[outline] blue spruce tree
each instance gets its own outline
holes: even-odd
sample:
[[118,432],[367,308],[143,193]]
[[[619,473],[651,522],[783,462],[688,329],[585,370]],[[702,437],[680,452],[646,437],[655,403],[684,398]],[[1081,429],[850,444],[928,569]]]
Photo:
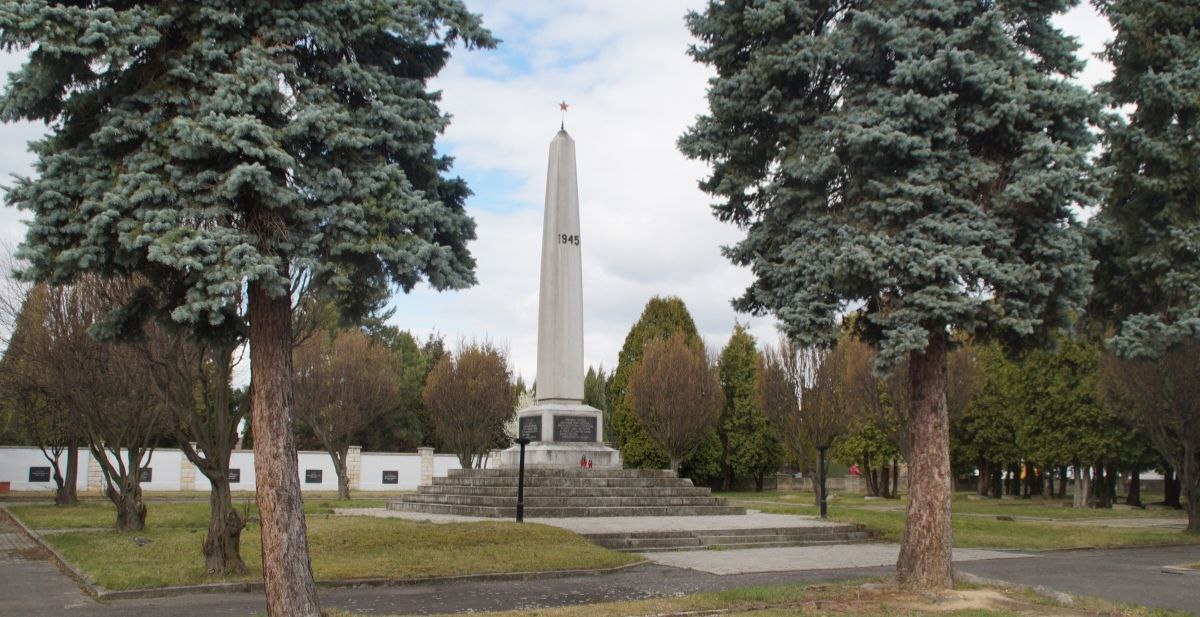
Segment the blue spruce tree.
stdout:
[[34,143],[36,177],[18,180],[7,199],[33,216],[22,251],[30,277],[55,284],[69,282],[85,271],[107,276],[139,275],[145,286],[97,330],[110,338],[132,333],[152,317],[204,339],[246,335],[251,351],[253,429],[268,611],[273,615],[316,617],[319,613],[308,555],[292,432],[291,400],[292,291],[298,279],[330,291],[347,318],[368,313],[386,300],[390,284],[407,291],[423,280],[439,290],[473,285],[475,265],[465,245],[474,237],[473,221],[463,212],[468,190],[462,180],[444,177],[452,161],[435,153],[434,140],[449,122],[425,84],[447,63],[449,46],[489,47],[494,39],[458,0],[361,0],[132,3],[122,2],[54,3],[43,0],[0,1],[0,42],[6,50],[30,49],[28,62],[10,77],[0,102],[0,118],[46,122],[50,135]]
[[703,13],[689,15],[688,24],[700,43],[690,51],[696,60],[713,67],[708,110],[679,141],[685,154],[711,164],[712,173],[700,186],[715,197],[715,215],[743,227],[746,238],[725,250],[732,262],[752,268],[756,280],[734,305],[740,310],[777,315],[788,336],[804,344],[833,344],[838,335],[837,318],[845,311],[857,312],[855,336],[878,347],[878,368],[887,370],[906,358],[912,396],[909,407],[910,497],[898,568],[899,583],[912,589],[940,589],[951,585],[951,485],[945,388],[950,329],[1017,342],[1042,340],[1086,295],[1091,264],[1070,206],[1086,200],[1087,151],[1093,142],[1088,122],[1096,107],[1088,93],[1067,80],[1080,66],[1073,42],[1052,25],[1049,18],[1074,4],[1066,0],[1037,2],[732,0],[710,3]]

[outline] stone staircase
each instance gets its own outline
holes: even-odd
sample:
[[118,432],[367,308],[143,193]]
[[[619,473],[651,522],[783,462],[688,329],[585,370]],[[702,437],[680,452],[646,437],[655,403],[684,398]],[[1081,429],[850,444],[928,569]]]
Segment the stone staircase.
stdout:
[[720,550],[863,543],[871,539],[869,532],[856,525],[830,525],[817,527],[807,527],[658,531],[645,531],[610,533],[584,533],[584,537],[603,547],[624,552],[654,552],[716,549]]
[[[528,518],[549,517],[658,516],[732,515],[746,514],[744,508],[729,506],[724,499],[712,496],[708,488],[693,486],[691,480],[678,478],[676,473],[668,470],[527,468],[525,472],[525,500],[524,515]],[[451,470],[447,477],[434,477],[432,485],[420,487],[418,493],[389,502],[388,509],[413,512],[505,518],[516,517],[517,469],[502,468],[481,470]]]

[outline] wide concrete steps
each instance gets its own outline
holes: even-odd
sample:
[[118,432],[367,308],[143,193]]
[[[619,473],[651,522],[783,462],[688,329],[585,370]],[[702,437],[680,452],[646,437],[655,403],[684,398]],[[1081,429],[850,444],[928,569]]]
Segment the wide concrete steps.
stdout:
[[[525,506],[527,512],[532,508],[575,507],[635,507],[658,506],[722,506],[726,503],[720,498],[709,496],[657,496],[653,495],[641,496],[609,495],[587,496],[543,496],[533,497],[526,495]],[[404,498],[409,503],[442,504],[480,506],[507,506],[516,507],[517,500],[516,496],[473,495],[453,494],[419,494]]]
[[[709,489],[702,487],[655,487],[555,486],[525,486],[525,500],[542,497],[603,497],[607,496],[618,497],[706,497],[711,495]],[[471,495],[517,498],[515,486],[472,486]],[[461,495],[461,485],[448,485],[436,484],[421,488],[420,494],[435,495]]]
[[720,550],[862,543],[870,540],[870,534],[861,527],[854,525],[838,525],[834,526],[787,528],[663,531],[647,531],[583,534],[586,538],[603,547],[625,552],[660,552],[716,549]]
[[[700,516],[745,514],[744,509],[730,506],[638,506],[618,507],[526,507],[523,514],[527,518],[604,517],[657,516]],[[458,505],[450,504],[414,503],[402,500],[398,502],[390,502],[387,508],[393,510],[437,514],[502,518],[514,518],[516,514],[516,507]]]
[[[524,515],[530,517],[670,516],[727,515],[745,514],[744,508],[729,506],[723,498],[714,497],[707,488],[693,486],[690,480],[678,478],[675,473],[667,470],[526,468]],[[434,478],[432,485],[420,487],[417,494],[405,496],[388,504],[388,509],[413,512],[506,518],[515,517],[518,479],[515,469],[489,469],[485,470],[453,470],[445,477]]]

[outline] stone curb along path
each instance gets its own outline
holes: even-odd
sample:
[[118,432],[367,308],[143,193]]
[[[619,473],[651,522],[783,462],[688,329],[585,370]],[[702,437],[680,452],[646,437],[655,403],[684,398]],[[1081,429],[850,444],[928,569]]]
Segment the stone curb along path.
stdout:
[[[121,600],[158,598],[201,593],[260,592],[264,586],[263,581],[241,581],[119,590],[110,590],[105,588],[72,563],[38,533],[8,511],[6,507],[0,504],[0,511],[17,525],[31,540],[48,553],[59,568],[73,579],[84,592],[98,600]],[[578,576],[599,576],[646,564],[649,560],[643,559],[632,563],[605,568],[517,572],[504,572],[424,577],[401,579],[384,577],[351,579],[317,580],[316,586],[327,589],[365,587],[400,587],[442,583],[545,579]]]

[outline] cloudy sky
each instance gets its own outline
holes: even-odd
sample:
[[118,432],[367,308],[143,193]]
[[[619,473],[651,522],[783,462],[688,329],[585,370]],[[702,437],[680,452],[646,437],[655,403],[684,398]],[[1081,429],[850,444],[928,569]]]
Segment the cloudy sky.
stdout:
[[[423,336],[436,332],[451,340],[486,337],[508,348],[515,371],[532,381],[536,363],[536,323],[541,224],[548,146],[560,123],[559,100],[571,104],[564,123],[576,141],[579,172],[585,315],[585,363],[612,368],[626,333],[651,296],[676,295],[684,300],[708,344],[723,346],[736,320],[748,324],[760,341],[775,342],[774,321],[735,314],[728,303],[750,283],[750,274],[727,263],[718,249],[739,239],[738,229],[715,221],[709,210],[710,199],[696,187],[706,168],[681,156],[674,141],[705,108],[706,68],[692,62],[684,52],[692,40],[682,21],[686,12],[702,8],[702,0],[522,0],[465,0],[503,42],[497,50],[470,53],[459,49],[432,87],[443,91],[443,109],[454,117],[438,148],[456,158],[455,173],[465,178],[476,194],[468,203],[480,236],[471,248],[478,261],[478,287],[442,294],[423,288],[393,298],[395,324]],[[1109,35],[1107,23],[1084,4],[1058,20],[1063,29],[1079,39],[1090,64],[1080,79],[1090,85],[1104,78],[1108,68],[1092,57]],[[44,132],[39,124],[0,124],[0,183],[32,171],[25,143]],[[18,243],[24,234],[23,214],[0,206],[0,242]],[[21,56],[0,54],[0,71],[7,73],[21,64]]]

